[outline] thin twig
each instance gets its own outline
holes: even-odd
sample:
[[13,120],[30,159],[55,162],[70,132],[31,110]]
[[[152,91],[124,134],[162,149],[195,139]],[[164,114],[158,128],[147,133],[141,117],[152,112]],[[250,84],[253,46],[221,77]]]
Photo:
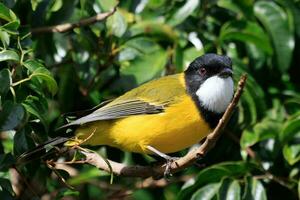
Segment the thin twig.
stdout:
[[[220,120],[217,126],[212,133],[209,134],[202,145],[198,148],[192,150],[183,157],[180,158],[171,164],[170,172],[174,173],[184,169],[193,164],[199,157],[203,157],[210,149],[214,147],[217,140],[220,136],[224,128],[227,124],[239,100],[246,82],[247,76],[243,75],[240,79],[238,86],[232,101],[227,108],[223,116]],[[105,171],[109,172],[112,171],[116,175],[131,177],[159,177],[163,175],[165,170],[165,165],[153,166],[141,166],[137,165],[133,166],[128,166],[114,161],[108,160],[106,161],[100,156],[96,153],[92,152],[82,152],[86,157],[85,162]],[[110,163],[110,167],[107,165],[107,161]]]
[[99,13],[96,15],[89,18],[83,19],[77,22],[71,23],[67,23],[58,25],[42,27],[35,28],[31,29],[31,33],[33,34],[48,33],[52,33],[56,32],[61,33],[66,32],[78,27],[86,26],[92,24],[96,22],[102,21],[106,19],[110,16],[114,14],[117,8],[115,6],[111,11],[103,13]]

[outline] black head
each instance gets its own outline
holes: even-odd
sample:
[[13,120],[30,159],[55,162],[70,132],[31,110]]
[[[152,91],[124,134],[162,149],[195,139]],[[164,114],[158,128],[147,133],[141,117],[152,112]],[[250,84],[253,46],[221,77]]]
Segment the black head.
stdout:
[[185,78],[190,91],[191,92],[195,92],[204,81],[209,78],[213,76],[218,75],[219,77],[226,78],[233,75],[232,67],[232,63],[231,59],[227,56],[223,56],[211,53],[208,54],[205,54],[197,58],[192,62],[184,73],[185,73]]
[[190,96],[191,96],[200,112],[201,115],[210,126],[212,128],[216,126],[223,113],[232,99],[233,93],[232,67],[232,63],[230,58],[226,56],[222,56],[214,54],[206,54],[197,58],[189,65],[188,69],[184,72],[187,91]]

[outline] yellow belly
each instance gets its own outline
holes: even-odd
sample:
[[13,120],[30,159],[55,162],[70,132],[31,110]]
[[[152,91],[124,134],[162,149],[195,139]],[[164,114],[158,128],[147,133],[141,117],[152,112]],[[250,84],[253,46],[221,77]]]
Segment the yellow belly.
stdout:
[[83,144],[94,145],[109,145],[123,150],[140,153],[151,153],[145,149],[149,145],[164,153],[170,153],[179,151],[188,147],[198,142],[209,134],[211,130],[206,122],[201,117],[194,103],[190,97],[187,96],[178,103],[170,106],[162,113],[158,114],[140,115],[132,116],[121,119],[106,121],[101,121],[90,123],[79,128],[76,133],[79,139],[86,138],[94,132],[90,139]]

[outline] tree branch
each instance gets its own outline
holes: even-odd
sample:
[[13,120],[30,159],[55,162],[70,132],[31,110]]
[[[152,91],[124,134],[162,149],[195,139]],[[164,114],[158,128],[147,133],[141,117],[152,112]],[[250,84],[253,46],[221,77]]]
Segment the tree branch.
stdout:
[[[227,108],[225,112],[214,131],[207,136],[203,144],[198,148],[196,148],[187,153],[185,156],[180,158],[171,164],[170,172],[174,173],[184,169],[193,164],[199,157],[203,157],[208,151],[214,147],[216,142],[227,124],[240,98],[246,82],[247,77],[246,75],[242,75],[239,81],[238,86],[232,101]],[[128,166],[124,164],[109,160],[105,160],[100,156],[96,153],[92,152],[88,152],[82,151],[82,152],[86,157],[85,162],[105,171],[114,173],[116,175],[131,177],[144,177],[142,178],[151,177],[159,177],[163,175],[165,170],[166,165],[150,166],[141,166],[137,165],[133,166]],[[106,163],[109,162],[110,166]]]
[[31,33],[33,34],[46,33],[52,33],[56,32],[61,33],[66,32],[78,27],[86,26],[92,24],[96,22],[102,21],[106,19],[110,16],[114,14],[116,11],[117,7],[114,7],[111,11],[103,13],[99,13],[96,15],[89,18],[83,19],[77,22],[71,23],[67,23],[58,25],[41,27],[31,29]]

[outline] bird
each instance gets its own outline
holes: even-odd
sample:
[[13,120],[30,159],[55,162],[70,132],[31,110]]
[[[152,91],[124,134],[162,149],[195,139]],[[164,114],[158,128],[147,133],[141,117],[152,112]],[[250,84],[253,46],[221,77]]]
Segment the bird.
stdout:
[[[76,141],[83,145],[98,146],[105,145],[117,148],[126,151],[143,154],[156,155],[162,157],[168,161],[173,160],[168,154],[180,151],[198,143],[208,135],[215,127],[233,98],[234,90],[232,60],[227,56],[208,53],[198,57],[192,61],[184,72],[166,76],[148,82],[129,91],[89,114],[73,121],[63,126],[62,128],[70,128],[74,127]],[[75,139],[63,138],[53,139],[42,145],[38,146],[35,150],[30,153],[24,153],[20,158],[25,159],[39,150],[48,145],[55,145],[63,143],[67,146],[72,146]]]

